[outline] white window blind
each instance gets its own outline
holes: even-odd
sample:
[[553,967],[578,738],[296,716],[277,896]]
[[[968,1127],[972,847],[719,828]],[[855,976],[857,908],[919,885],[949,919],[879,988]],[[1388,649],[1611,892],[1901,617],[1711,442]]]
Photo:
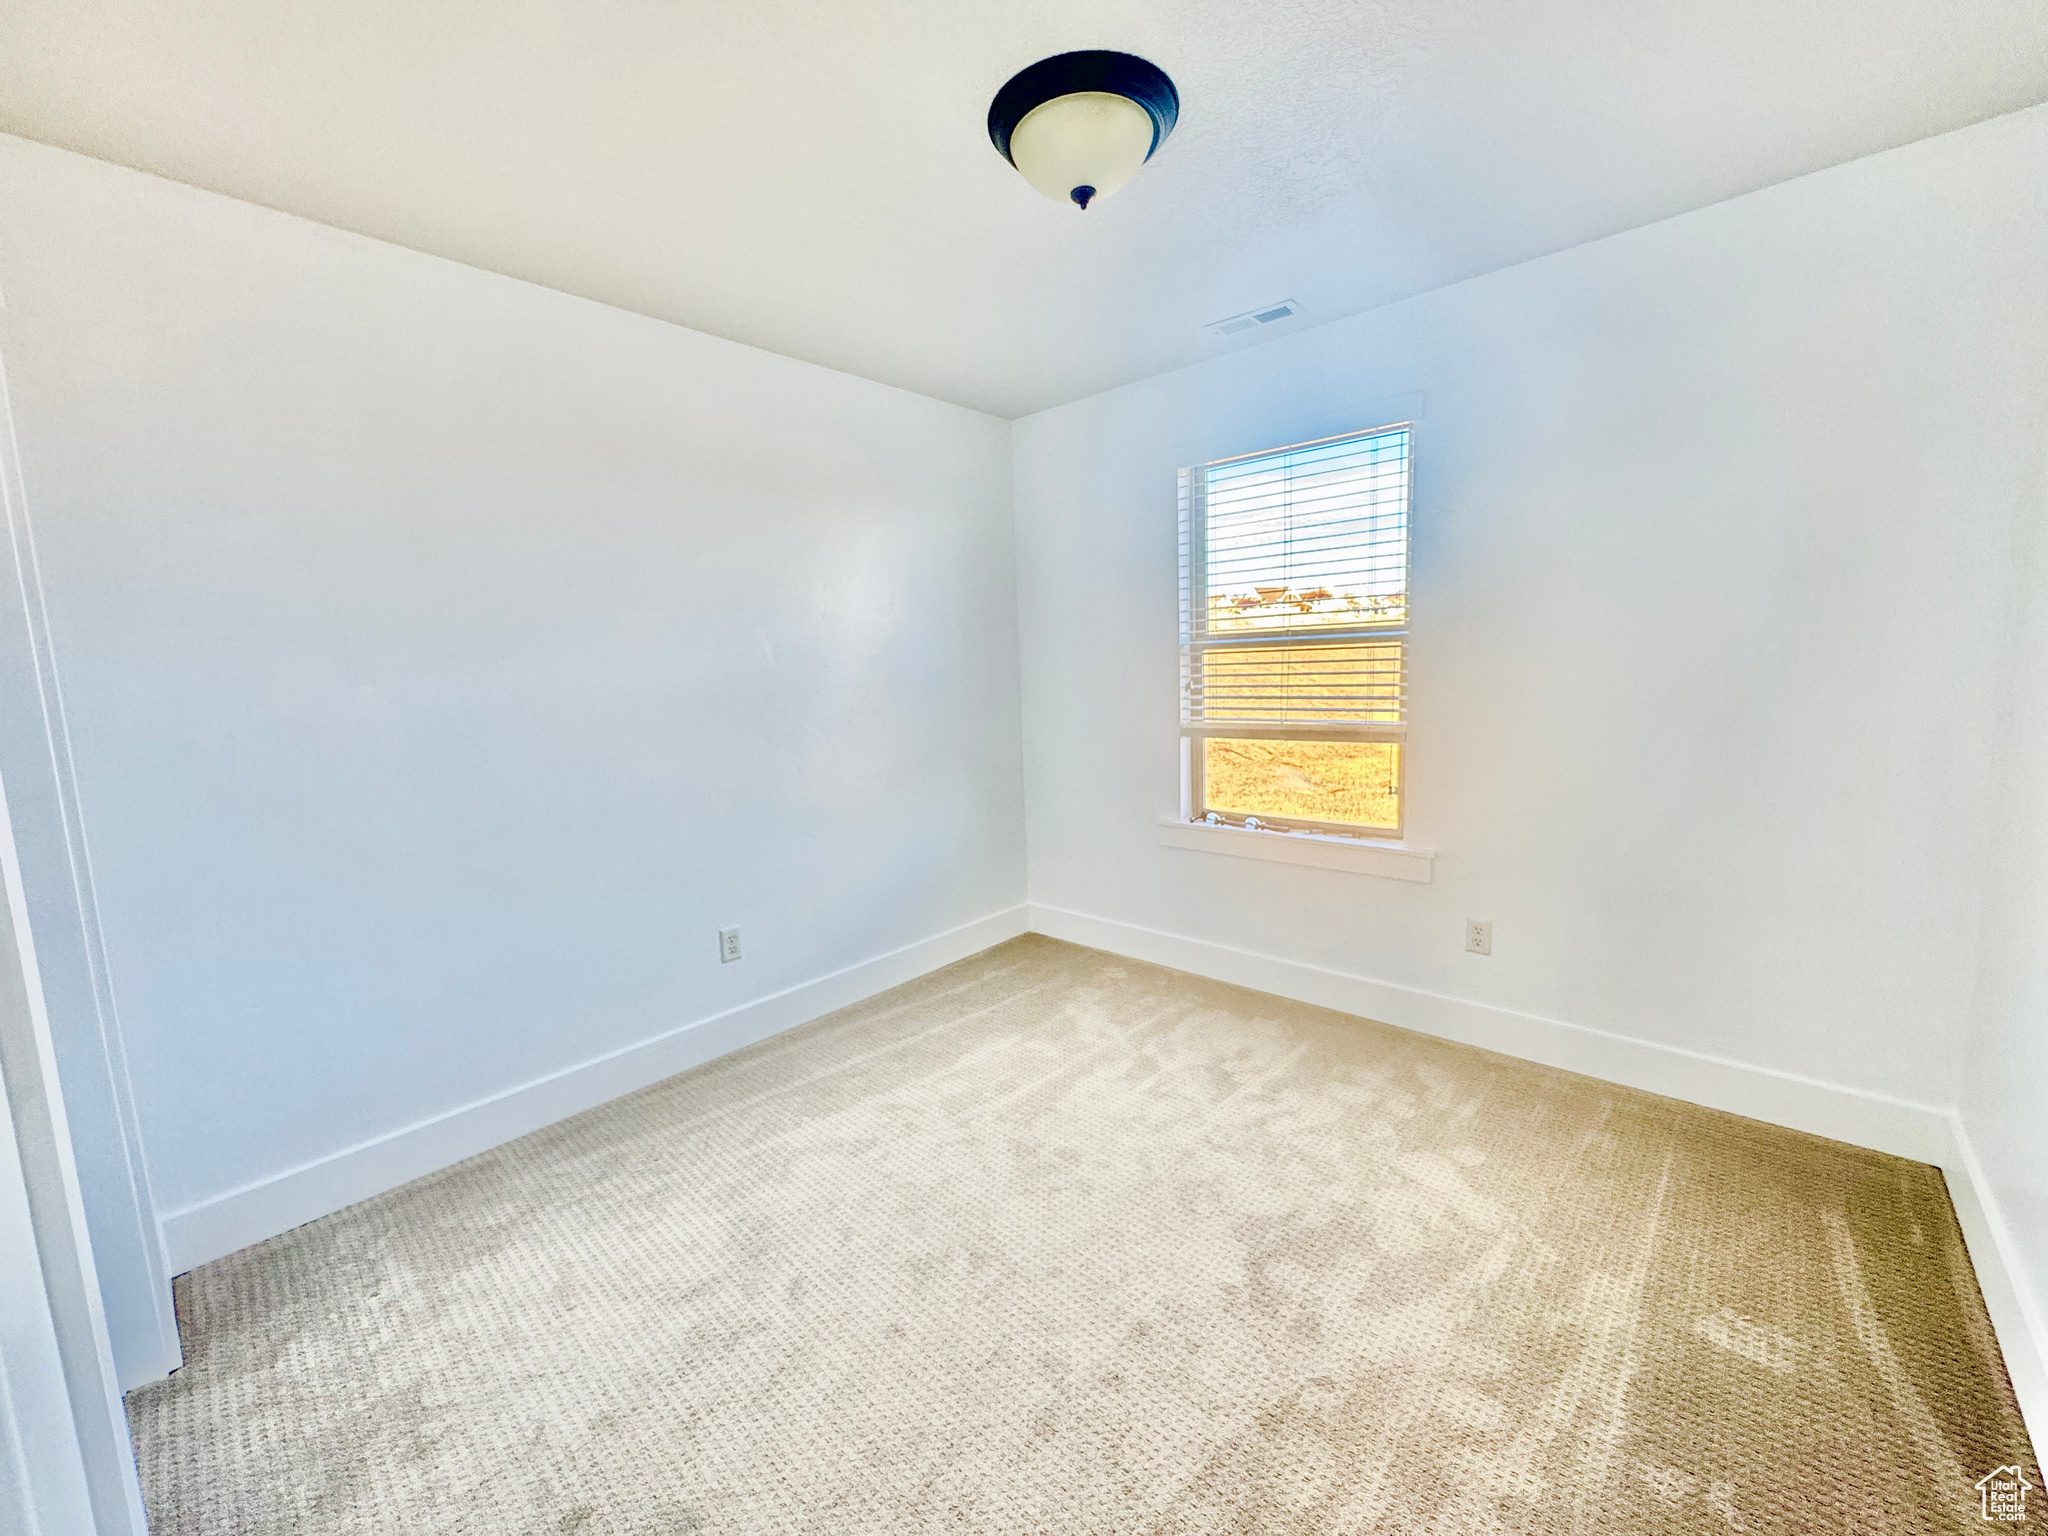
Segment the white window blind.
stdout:
[[[1404,741],[1406,728],[1406,642],[1409,535],[1410,431],[1405,424],[1189,468],[1181,474],[1182,716],[1184,734],[1193,739]],[[1313,763],[1269,763],[1268,776],[1313,775]],[[1302,823],[1356,825],[1333,815],[1295,816]]]

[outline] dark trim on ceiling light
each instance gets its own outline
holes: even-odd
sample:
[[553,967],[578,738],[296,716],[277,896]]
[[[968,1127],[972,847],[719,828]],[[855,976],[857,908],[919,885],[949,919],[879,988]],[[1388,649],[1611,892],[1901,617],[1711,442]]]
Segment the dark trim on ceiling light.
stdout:
[[998,91],[990,106],[987,127],[993,145],[1009,161],[1011,136],[1019,123],[1035,108],[1061,96],[1083,92],[1102,92],[1126,97],[1145,110],[1152,120],[1153,134],[1148,160],[1176,125],[1179,107],[1178,93],[1169,77],[1154,64],[1130,54],[1100,50],[1084,50],[1048,57],[1018,72]]

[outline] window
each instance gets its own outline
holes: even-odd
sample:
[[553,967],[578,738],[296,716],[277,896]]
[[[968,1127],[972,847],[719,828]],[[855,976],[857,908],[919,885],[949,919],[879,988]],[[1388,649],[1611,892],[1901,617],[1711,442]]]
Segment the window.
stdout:
[[1192,818],[1289,830],[1399,837],[1402,825],[1410,462],[1410,429],[1400,425],[1202,465],[1181,471],[1182,719],[1186,813]]

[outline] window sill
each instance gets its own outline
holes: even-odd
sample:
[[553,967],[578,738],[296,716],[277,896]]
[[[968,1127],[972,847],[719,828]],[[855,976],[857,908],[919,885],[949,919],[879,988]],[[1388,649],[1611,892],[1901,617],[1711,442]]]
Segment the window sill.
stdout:
[[1259,831],[1164,819],[1158,827],[1160,845],[1220,854],[1375,875],[1421,883],[1432,882],[1434,852],[1401,843],[1307,833]]

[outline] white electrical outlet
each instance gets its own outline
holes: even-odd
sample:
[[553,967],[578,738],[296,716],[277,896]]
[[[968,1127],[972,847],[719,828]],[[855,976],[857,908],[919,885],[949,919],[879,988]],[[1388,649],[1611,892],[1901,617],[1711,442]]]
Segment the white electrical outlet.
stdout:
[[740,931],[738,927],[729,927],[719,930],[719,950],[721,963],[729,963],[739,960],[741,956]]
[[1489,920],[1467,919],[1466,926],[1465,948],[1469,952],[1480,955],[1491,956],[1493,923]]

